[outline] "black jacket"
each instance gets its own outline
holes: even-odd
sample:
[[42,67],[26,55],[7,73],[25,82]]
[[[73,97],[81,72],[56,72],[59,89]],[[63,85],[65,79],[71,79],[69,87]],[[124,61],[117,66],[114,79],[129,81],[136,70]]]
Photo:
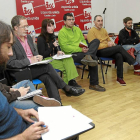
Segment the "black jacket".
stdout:
[[123,29],[119,32],[119,43],[122,45],[134,45],[139,43],[139,37],[135,30],[132,29],[131,32],[131,36],[129,36],[129,33],[125,28]]

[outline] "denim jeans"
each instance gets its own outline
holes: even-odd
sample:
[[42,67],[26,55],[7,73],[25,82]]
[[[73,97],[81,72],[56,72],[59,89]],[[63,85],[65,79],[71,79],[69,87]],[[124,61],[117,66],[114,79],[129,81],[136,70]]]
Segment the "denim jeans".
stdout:
[[135,53],[134,53],[136,56],[136,63],[137,61],[140,65],[140,43],[139,43],[135,45],[122,45],[122,46],[126,51],[130,49],[131,48],[135,48]]
[[[10,106],[21,109],[29,109],[34,108],[37,112],[39,105],[33,102],[32,98],[29,99],[20,101],[18,100],[16,100],[10,103]],[[28,92],[28,93],[33,91],[36,90],[32,82],[28,80],[24,80],[20,82],[13,86],[12,87],[12,88],[16,88],[19,89],[21,87],[25,87],[26,88],[30,86],[30,88]]]

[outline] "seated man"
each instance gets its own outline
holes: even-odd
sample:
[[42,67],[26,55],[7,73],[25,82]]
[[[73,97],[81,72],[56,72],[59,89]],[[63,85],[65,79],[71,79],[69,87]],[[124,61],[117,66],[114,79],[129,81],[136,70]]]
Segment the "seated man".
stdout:
[[59,32],[58,37],[59,44],[61,48],[62,51],[66,54],[75,54],[78,56],[73,56],[74,62],[81,63],[82,63],[89,66],[90,83],[89,88],[90,89],[98,91],[105,91],[105,88],[100,86],[98,80],[98,70],[96,53],[99,45],[99,41],[97,40],[96,39],[89,44],[89,49],[84,47],[82,48],[79,47],[79,43],[81,42],[87,45],[87,44],[80,29],[78,27],[74,26],[74,18],[72,14],[70,13],[68,13],[64,15],[63,18],[65,25]]
[[[135,54],[136,56],[136,60],[139,64],[140,62],[140,48],[139,37],[135,30],[132,29],[132,23],[133,25],[132,18],[128,17],[127,17],[123,19],[124,26],[125,26],[119,33],[119,42],[126,51],[135,58]],[[134,69],[134,74],[139,75],[140,75],[140,71],[135,71]]]
[[[13,56],[11,56],[7,63],[7,67],[10,68],[22,68],[27,67],[31,64],[42,60],[43,57],[40,55],[38,55],[37,51],[34,46],[33,41],[30,35],[27,35],[28,27],[27,19],[23,16],[22,16],[16,15],[18,16],[13,17],[11,21],[12,26],[15,34],[16,35],[15,39],[15,43],[14,43],[12,48],[13,50]],[[60,102],[61,102],[60,96],[58,90],[59,89],[63,89],[66,93],[67,96],[78,96],[84,93],[86,91],[83,89],[77,89],[73,87],[68,86],[57,73],[50,64],[44,64],[40,65],[36,65],[30,66],[30,68],[33,80],[35,78],[36,78],[40,79],[44,84],[46,88],[48,96],[51,98],[54,98]]]
[[137,70],[139,70],[140,68],[140,66],[130,54],[125,51],[122,47],[117,45],[117,46],[112,42],[111,41],[106,30],[103,27],[102,29],[103,23],[103,19],[101,15],[96,15],[94,18],[94,22],[95,26],[90,29],[88,33],[87,38],[89,43],[93,41],[91,40],[98,39],[100,42],[99,47],[97,52],[97,56],[102,57],[109,57],[114,58],[116,63],[117,69],[117,82],[122,85],[126,85],[125,81],[123,79],[123,63],[124,61],[128,63],[130,65],[134,65],[134,69]]

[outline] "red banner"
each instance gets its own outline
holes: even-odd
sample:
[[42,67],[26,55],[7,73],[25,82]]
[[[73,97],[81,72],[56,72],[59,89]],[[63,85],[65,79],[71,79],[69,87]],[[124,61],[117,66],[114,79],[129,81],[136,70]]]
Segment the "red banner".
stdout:
[[80,27],[81,30],[89,30],[91,27],[91,0],[16,0],[17,15],[22,15],[26,17],[28,21],[29,27],[29,33],[31,33],[33,31],[37,32],[35,33],[40,33],[41,29],[41,23],[43,19],[48,18],[54,20],[55,26],[55,32],[59,31],[63,26],[64,24],[63,19],[63,15],[66,13],[73,13],[75,20],[76,25]]

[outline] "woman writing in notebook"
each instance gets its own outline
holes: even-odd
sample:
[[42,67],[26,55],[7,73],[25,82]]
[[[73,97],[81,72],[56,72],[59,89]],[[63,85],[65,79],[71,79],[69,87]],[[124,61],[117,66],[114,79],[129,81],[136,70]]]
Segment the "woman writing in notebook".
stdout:
[[[44,19],[42,22],[41,34],[39,36],[37,40],[37,46],[39,54],[43,56],[43,59],[47,60],[48,59],[52,59],[52,56],[56,54],[59,56],[60,55],[64,55],[64,52],[61,51],[60,48],[58,44],[58,42],[55,38],[54,31],[54,24],[53,20],[49,19]],[[82,86],[78,85],[74,79],[79,76],[78,75],[72,56],[68,58],[54,60],[50,63],[53,67],[55,69],[59,69],[63,74],[63,79],[65,83],[71,85],[69,86],[80,87]]]

